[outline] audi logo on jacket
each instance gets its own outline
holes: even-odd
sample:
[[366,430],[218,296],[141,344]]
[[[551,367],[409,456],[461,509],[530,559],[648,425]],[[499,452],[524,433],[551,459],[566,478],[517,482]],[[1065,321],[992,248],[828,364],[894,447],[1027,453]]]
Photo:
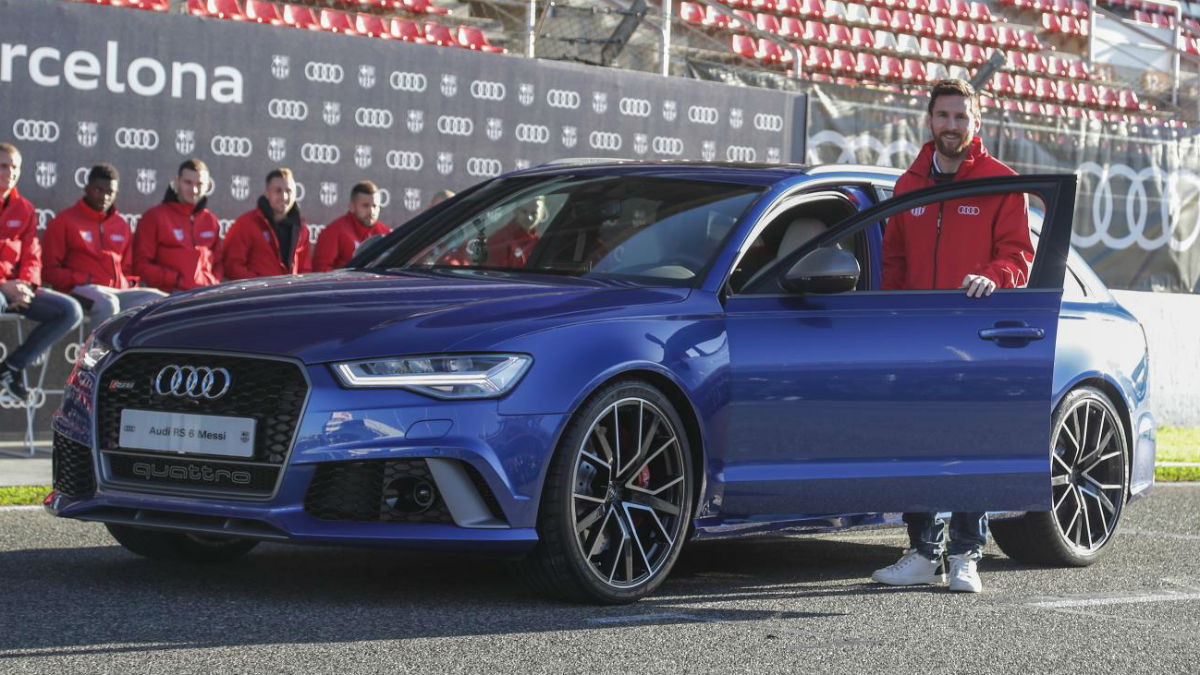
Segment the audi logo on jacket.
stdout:
[[43,237],[44,257],[44,281],[57,290],[67,294],[77,286],[92,284],[127,290],[131,285],[128,277],[133,275],[131,250],[132,246],[131,228],[114,206],[106,212],[95,211],[81,200],[59,213],[48,225]]
[[[1009,193],[953,200],[904,211],[889,218],[884,238],[882,290],[957,289],[967,274],[987,276],[1000,288],[1023,287],[1027,282],[1033,251],[1029,230],[1027,201],[1023,193]],[[954,179],[958,181],[1016,174],[1013,170],[989,154],[976,136]],[[897,180],[894,194],[898,195],[934,185],[930,176],[935,144],[931,141],[925,144],[912,166]]]
[[377,235],[387,235],[391,229],[381,221],[376,223],[369,229],[360,224],[352,213],[347,213],[330,223],[321,231],[313,252],[313,272],[324,272],[343,267],[352,257],[357,246],[370,236]]
[[279,275],[308,273],[312,271],[311,260],[311,250],[306,223],[300,214],[298,206],[294,206],[284,219],[291,229],[292,245],[286,266],[278,237],[269,218],[270,207],[265,197],[260,197],[257,207],[239,216],[231,226],[222,245],[222,264],[226,279],[233,280]]
[[178,290],[187,290],[219,283],[221,275],[218,247],[220,240],[220,225],[214,214],[206,208],[204,200],[194,206],[182,203],[173,189],[168,188],[163,202],[147,211],[140,220],[134,238],[134,268],[144,284],[169,293]]
[[8,198],[0,205],[0,282],[15,280],[24,281],[34,286],[39,286],[42,282],[42,248],[37,236],[37,216],[33,204],[21,196],[15,187],[10,191]]

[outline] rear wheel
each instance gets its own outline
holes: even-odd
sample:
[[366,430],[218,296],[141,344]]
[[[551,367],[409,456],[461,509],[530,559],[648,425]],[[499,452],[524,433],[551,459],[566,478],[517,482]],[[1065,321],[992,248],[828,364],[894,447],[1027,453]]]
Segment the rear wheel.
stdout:
[[136,554],[154,559],[206,563],[224,562],[241,556],[253,549],[259,542],[252,540],[211,535],[159,531],[121,524],[107,523],[106,527],[112,536],[125,548]]
[[1060,404],[1053,418],[1050,483],[1052,511],[1033,512],[1016,519],[996,521],[990,526],[995,541],[1008,556],[1021,561],[1056,566],[1087,566],[1098,560],[1116,532],[1126,498],[1128,479],[1128,450],[1126,438],[1115,407],[1104,393],[1092,387],[1082,387],[1069,393]]
[[656,590],[677,560],[690,521],[693,490],[690,453],[683,424],[669,400],[656,388],[646,382],[628,381],[607,386],[592,397],[573,418],[556,451],[548,473],[538,520],[539,543],[531,554],[517,564],[517,572],[534,590],[549,596],[577,601],[616,604],[633,602]]

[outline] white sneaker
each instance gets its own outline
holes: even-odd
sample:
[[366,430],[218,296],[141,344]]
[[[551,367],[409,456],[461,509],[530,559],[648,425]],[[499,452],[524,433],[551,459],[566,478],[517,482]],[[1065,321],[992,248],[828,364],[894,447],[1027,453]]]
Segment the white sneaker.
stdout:
[[945,575],[939,572],[941,566],[938,561],[930,560],[915,549],[908,549],[896,564],[875,571],[871,576],[874,581],[888,585],[899,586],[940,583],[945,583]]
[[979,593],[982,589],[981,580],[977,570],[977,558],[970,554],[948,556],[949,566],[949,591]]

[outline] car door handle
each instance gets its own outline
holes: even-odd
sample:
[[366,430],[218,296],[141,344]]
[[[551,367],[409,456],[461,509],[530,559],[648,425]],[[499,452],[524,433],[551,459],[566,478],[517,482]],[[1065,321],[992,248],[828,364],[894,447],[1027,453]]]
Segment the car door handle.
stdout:
[[1024,341],[1039,340],[1045,338],[1045,331],[1041,328],[1024,325],[998,325],[991,328],[979,329],[978,334],[981,339],[994,341],[1003,340],[1020,340]]

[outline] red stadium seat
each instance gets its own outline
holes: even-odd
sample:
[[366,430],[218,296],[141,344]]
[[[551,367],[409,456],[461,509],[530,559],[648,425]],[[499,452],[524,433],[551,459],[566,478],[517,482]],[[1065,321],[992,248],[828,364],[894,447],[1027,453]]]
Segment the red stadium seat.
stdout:
[[1048,58],[1048,70],[1054,77],[1065,78],[1070,77],[1069,64],[1067,61],[1056,56],[1052,56]]
[[949,17],[956,20],[971,20],[971,4],[966,0],[951,0],[950,5]]
[[208,15],[207,0],[188,0],[187,7],[187,13],[194,16],[207,17]]
[[259,23],[273,25],[281,25],[284,23],[274,3],[261,0],[248,0],[245,9],[246,16],[250,20]]
[[917,35],[930,36],[936,35],[937,31],[935,23],[931,16],[923,14],[916,14],[913,20],[913,28],[912,32]]
[[944,61],[959,63],[967,63],[962,45],[947,39],[942,46],[942,57]]
[[1053,14],[1046,13],[1041,15],[1040,22],[1040,26],[1043,31],[1053,34],[1062,33],[1063,31],[1059,17]]
[[1006,66],[1011,70],[1019,72],[1028,72],[1029,68],[1027,56],[1021,52],[1007,52],[1006,57]]
[[247,20],[246,14],[237,0],[208,0],[208,15],[214,17],[228,20],[241,21]]
[[1078,81],[1086,81],[1092,78],[1088,70],[1086,62],[1080,60],[1070,61],[1068,68],[1068,73],[1071,78]]
[[426,41],[420,26],[412,20],[395,17],[390,20],[388,25],[391,38],[407,42],[419,44],[425,44]]
[[906,10],[895,10],[892,12],[891,25],[892,31],[898,33],[914,33],[914,28],[912,15]]
[[506,50],[504,48],[491,44],[481,29],[474,27],[463,25],[458,26],[456,38],[460,45],[465,48],[486,53],[504,53]]
[[758,39],[757,46],[756,58],[764,63],[773,64],[781,63],[784,59],[784,51],[774,41],[766,39]]
[[873,54],[863,52],[856,55],[855,75],[875,80],[880,78],[880,65],[879,58]]
[[1049,7],[1044,10],[1062,16],[1073,16],[1071,4],[1070,0],[1052,0]]
[[380,38],[391,38],[390,33],[382,17],[378,15],[364,13],[360,13],[355,16],[354,29],[356,34],[361,35]]
[[726,14],[722,13],[712,6],[708,6],[704,21],[704,25],[716,28],[724,29],[729,27],[731,20]]
[[424,25],[424,36],[427,43],[436,45],[442,47],[456,47],[460,46],[449,28],[445,25],[433,22],[426,22]]
[[757,12],[773,12],[777,10],[776,0],[751,0],[749,7]]
[[976,42],[982,45],[989,46],[995,46],[999,44],[998,39],[997,28],[991,24],[977,25],[976,32]]
[[868,28],[857,27],[852,30],[850,45],[857,50],[870,50],[875,48],[873,32]]
[[752,37],[745,35],[731,35],[731,52],[748,59],[757,59],[758,50],[756,40]]
[[996,30],[996,46],[1006,49],[1019,49],[1019,40],[1015,31],[1011,28],[1007,26],[999,26]]
[[969,19],[981,24],[991,24],[994,20],[987,5],[980,2],[971,2]]
[[947,17],[950,15],[950,0],[930,0],[929,5],[929,13],[936,16]]
[[937,17],[934,22],[934,27],[935,35],[942,39],[955,38],[956,32],[956,27],[953,20],[943,17]]
[[1058,82],[1058,92],[1057,99],[1060,103],[1067,104],[1073,103],[1078,97],[1078,88],[1073,82]]
[[128,5],[139,10],[153,11],[163,13],[168,12],[170,8],[170,0],[135,0]]
[[922,56],[927,59],[940,59],[942,54],[942,47],[941,42],[933,38],[924,37],[920,39],[920,52]]
[[1019,98],[1033,98],[1036,94],[1036,90],[1035,85],[1031,78],[1023,75],[1017,75],[1013,77],[1013,85],[1012,94]]
[[319,15],[320,25],[323,30],[336,33],[351,35],[355,34],[354,28],[349,15],[345,12],[340,10],[326,9],[322,9]]
[[872,27],[879,28],[889,28],[891,24],[891,13],[887,8],[876,6],[870,7],[869,19],[869,23]]
[[741,20],[731,20],[729,25],[732,30],[736,32],[742,32],[746,31],[750,28],[756,26],[756,17],[754,13],[747,10],[733,10],[734,16]]
[[1089,83],[1080,83],[1077,88],[1077,94],[1076,103],[1081,106],[1086,107],[1097,107],[1099,103],[1096,87]]
[[321,25],[316,15],[311,8],[294,5],[283,5],[283,18],[286,25],[301,29],[314,30],[321,30]]
[[1130,111],[1136,111],[1140,109],[1138,98],[1135,92],[1128,89],[1124,89],[1119,92],[1118,101],[1118,105],[1125,110]]
[[697,25],[703,24],[705,16],[703,7],[698,4],[690,2],[681,2],[679,8],[680,19],[685,22]]
[[992,79],[990,83],[990,89],[1002,96],[1011,96],[1014,91],[1014,85],[1013,76],[1006,72],[997,72]]
[[906,4],[910,12],[928,14],[929,12],[929,0],[907,0]]
[[801,2],[798,0],[777,0],[776,6],[777,11],[782,15],[786,15],[797,16],[801,14]]
[[895,52],[899,51],[896,36],[891,32],[884,30],[876,30],[874,38],[875,49],[878,51]]
[[756,25],[759,30],[774,34],[782,34],[781,29],[781,25],[778,17],[771,14],[760,13],[756,15]]
[[947,68],[943,64],[935,62],[925,62],[925,83],[932,84],[949,77],[949,73]]
[[903,81],[911,83],[925,83],[925,71],[923,62],[915,59],[905,59],[903,63],[903,68],[901,78]]
[[834,47],[850,47],[852,39],[850,28],[844,25],[838,24],[833,24],[829,26],[828,37],[828,44]]
[[855,54],[851,51],[840,49],[834,49],[832,52],[832,60],[830,68],[832,73],[850,75],[854,73],[856,66]]
[[803,21],[794,17],[788,16],[782,18],[780,30],[779,34],[785,38],[798,40],[803,37],[805,30],[805,26]]
[[1072,106],[1066,108],[1067,116],[1072,120],[1077,120],[1082,119],[1086,116],[1083,110],[1077,107]]
[[1023,70],[1038,75],[1042,75],[1048,73],[1048,68],[1047,57],[1040,54],[1030,54],[1026,56],[1027,67]]
[[1042,46],[1036,35],[1033,31],[1025,30],[1017,30],[1018,48],[1025,51],[1040,51]]
[[814,44],[826,44],[829,40],[828,25],[815,21],[810,21],[805,24],[805,31],[803,37],[803,41]]
[[805,66],[808,70],[813,71],[828,72],[832,62],[832,56],[829,49],[823,46],[812,46],[806,50],[806,55]]
[[803,0],[801,8],[800,15],[806,18],[824,18],[825,14],[825,9],[823,0]]
[[402,0],[404,9],[412,13],[421,14],[431,14],[444,15],[449,14],[449,10],[433,5],[431,0]]
[[1035,78],[1035,97],[1042,100],[1057,100],[1059,92],[1056,81],[1046,78]]
[[982,48],[977,45],[972,44],[964,45],[964,50],[963,61],[969,65],[974,66],[980,66],[987,61],[987,57]]
[[977,31],[975,25],[971,22],[967,20],[959,20],[955,22],[955,28],[953,38],[962,44],[977,43],[978,39]]
[[1081,19],[1089,17],[1090,11],[1088,4],[1085,0],[1072,0],[1071,5],[1072,7],[1071,12],[1073,16]]
[[1118,94],[1112,89],[1106,86],[1096,86],[1098,105],[1103,108],[1113,108],[1117,106],[1119,102]]
[[903,67],[900,59],[894,56],[886,55],[880,58],[879,74],[881,79],[889,81],[898,81],[902,79],[903,73]]

